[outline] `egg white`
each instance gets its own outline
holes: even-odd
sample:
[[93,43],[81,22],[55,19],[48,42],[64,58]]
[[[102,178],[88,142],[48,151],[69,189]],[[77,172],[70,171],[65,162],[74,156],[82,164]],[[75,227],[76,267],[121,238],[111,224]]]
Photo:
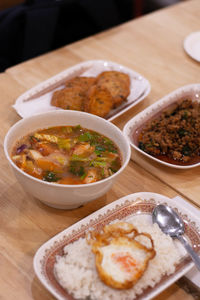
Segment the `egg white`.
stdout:
[[[111,276],[114,280],[118,282],[123,283],[128,280],[128,281],[136,279],[140,271],[143,270],[144,264],[147,258],[148,254],[144,249],[140,249],[133,243],[125,245],[111,244],[100,248],[100,251],[102,255],[102,259],[101,266],[108,275],[109,276]],[[119,263],[115,258],[118,256],[128,256],[130,260],[134,263],[132,265],[131,262],[128,268],[124,268],[123,264]]]

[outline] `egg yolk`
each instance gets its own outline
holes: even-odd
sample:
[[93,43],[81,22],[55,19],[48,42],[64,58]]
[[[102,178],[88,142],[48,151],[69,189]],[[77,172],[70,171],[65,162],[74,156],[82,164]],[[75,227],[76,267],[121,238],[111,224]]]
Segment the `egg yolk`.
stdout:
[[136,267],[136,262],[131,255],[127,252],[125,253],[113,253],[112,256],[113,261],[119,265],[124,272],[130,273],[134,272],[134,271]]

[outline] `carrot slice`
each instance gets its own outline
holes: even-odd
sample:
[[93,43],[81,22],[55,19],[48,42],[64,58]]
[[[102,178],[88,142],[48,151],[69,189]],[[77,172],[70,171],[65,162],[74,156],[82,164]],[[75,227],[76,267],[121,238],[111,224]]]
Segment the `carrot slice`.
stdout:
[[55,152],[56,148],[56,147],[51,144],[45,143],[37,143],[36,146],[36,148],[42,155],[47,156],[52,153]]
[[39,168],[35,167],[35,166],[32,161],[26,161],[26,165],[24,169],[24,171],[28,173],[30,175],[35,177],[39,179],[42,179],[43,175],[42,177],[42,172]]
[[37,159],[36,161],[36,165],[40,168],[45,171],[58,171],[56,172],[62,171],[62,166],[52,161],[51,161],[44,157],[44,158]]

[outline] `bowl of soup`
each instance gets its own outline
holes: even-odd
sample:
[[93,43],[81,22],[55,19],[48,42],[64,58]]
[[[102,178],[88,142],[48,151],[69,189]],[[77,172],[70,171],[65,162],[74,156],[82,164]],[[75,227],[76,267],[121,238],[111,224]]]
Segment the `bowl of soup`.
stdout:
[[27,192],[47,205],[55,208],[66,209],[73,209],[102,196],[109,190],[127,165],[130,159],[130,146],[128,140],[118,128],[110,122],[97,116],[82,112],[76,111],[53,111],[25,118],[21,120],[11,127],[6,136],[4,142],[4,151],[18,181]]

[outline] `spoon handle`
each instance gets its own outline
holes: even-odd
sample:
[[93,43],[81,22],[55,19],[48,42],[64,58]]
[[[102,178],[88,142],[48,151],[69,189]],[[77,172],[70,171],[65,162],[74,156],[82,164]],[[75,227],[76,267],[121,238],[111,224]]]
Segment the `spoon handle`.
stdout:
[[179,240],[183,245],[191,257],[196,266],[199,271],[200,271],[200,259],[199,255],[195,252],[184,237],[180,235],[177,235],[177,237]]

